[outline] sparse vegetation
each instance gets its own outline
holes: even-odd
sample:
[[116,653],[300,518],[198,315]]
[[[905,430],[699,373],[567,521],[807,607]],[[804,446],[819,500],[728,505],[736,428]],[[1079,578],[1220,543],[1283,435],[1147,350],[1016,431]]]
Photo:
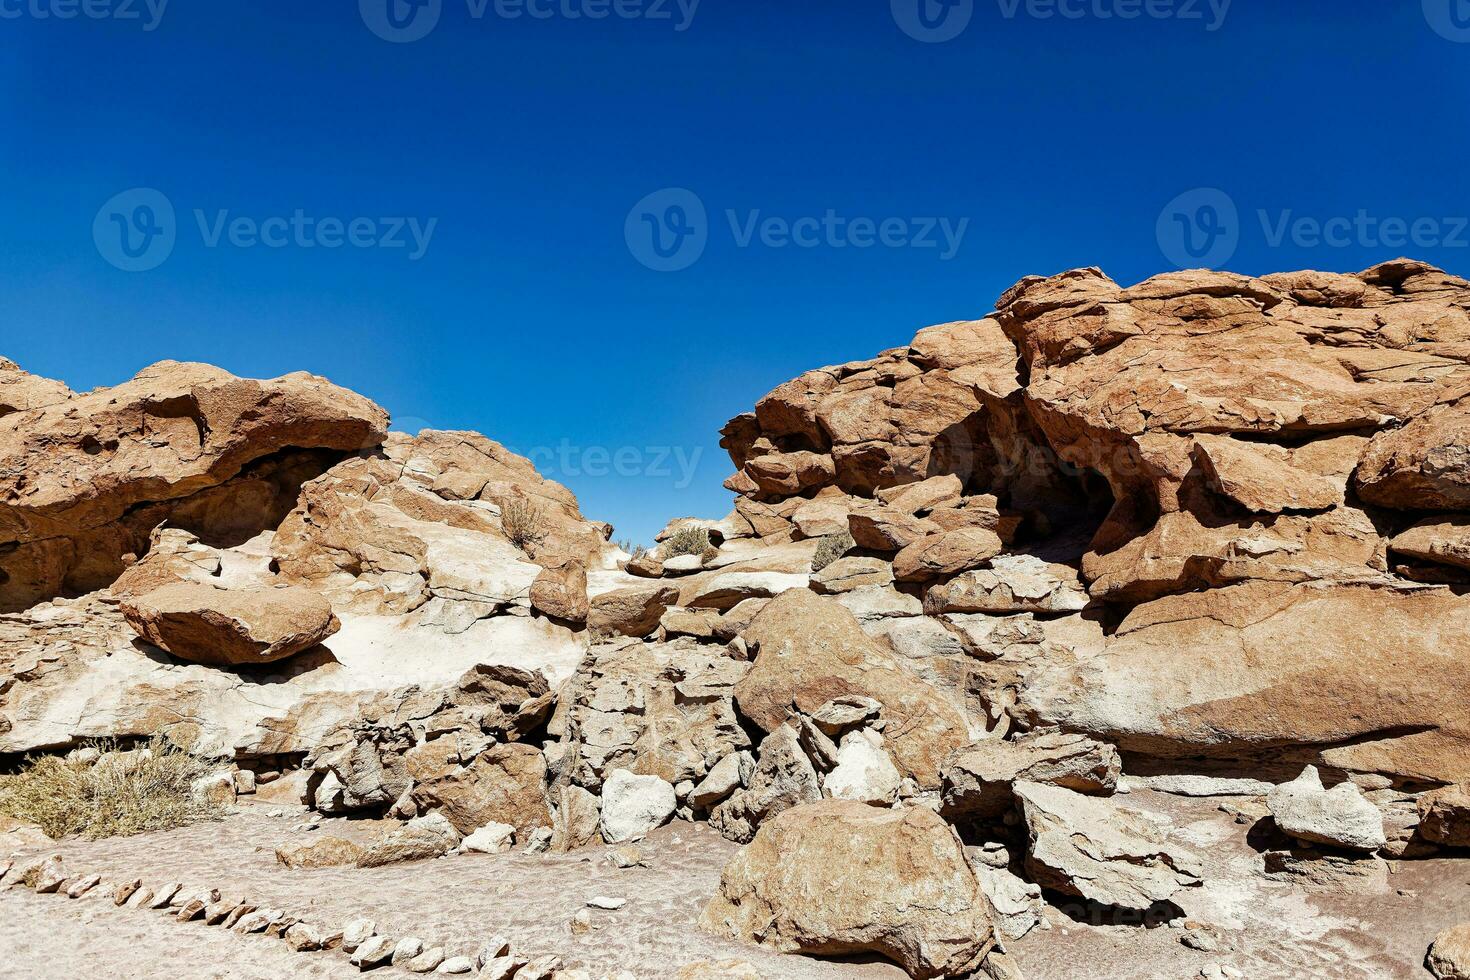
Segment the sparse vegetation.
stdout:
[[622,540],[616,543],[620,549],[630,556],[630,560],[636,560],[642,557],[648,553],[648,549],[642,545],[630,540]]
[[529,501],[518,498],[506,503],[502,508],[501,518],[503,529],[510,540],[523,550],[543,540],[546,535],[545,519],[540,510]]
[[855,542],[850,533],[844,531],[840,533],[823,537],[820,541],[812,562],[812,568],[814,572],[820,571],[828,565],[842,557],[855,546]]
[[682,528],[662,544],[661,556],[664,560],[685,555],[704,555],[713,548],[708,530],[698,527],[690,526]]
[[195,795],[193,784],[216,769],[211,763],[186,752],[157,737],[140,750],[123,752],[108,744],[95,764],[82,759],[47,756],[29,759],[18,774],[0,776],[0,813],[38,826],[53,839],[78,835],[88,839],[133,835],[150,831],[174,829],[216,817],[221,808]]

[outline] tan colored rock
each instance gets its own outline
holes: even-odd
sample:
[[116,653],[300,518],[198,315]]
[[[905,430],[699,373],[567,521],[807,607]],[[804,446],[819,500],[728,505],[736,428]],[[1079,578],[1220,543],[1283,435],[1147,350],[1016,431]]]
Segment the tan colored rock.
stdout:
[[866,586],[888,586],[893,584],[893,569],[890,563],[877,558],[847,557],[836,560],[813,575],[811,585],[813,590],[824,595],[835,595],[845,593]]
[[601,593],[592,598],[587,623],[589,629],[602,634],[617,634],[639,637],[645,636],[653,631],[668,608],[678,603],[679,589],[672,585],[656,582]]
[[315,646],[337,632],[341,625],[327,600],[304,588],[268,588],[256,587],[221,589],[201,583],[179,582],[123,602],[122,610],[128,621],[144,640],[186,661],[217,666],[252,666],[282,660]]
[[1427,953],[1426,965],[1437,980],[1470,980],[1470,921],[1445,929],[1436,936]]
[[1121,760],[1115,747],[1082,736],[1057,733],[1030,733],[1015,740],[990,739],[973,744],[948,760],[944,768],[944,803],[947,816],[975,819],[997,819],[1014,806],[1013,786],[1020,781],[1062,787],[1082,794],[1104,796],[1113,794],[1121,774]]
[[1470,519],[1455,518],[1450,520],[1429,520],[1421,522],[1396,536],[1389,543],[1390,550],[1399,556],[1456,567],[1462,569],[1470,569]]
[[1470,784],[1462,783],[1445,787],[1423,795],[1418,799],[1419,832],[1425,839],[1438,844],[1456,847],[1470,847]]
[[[718,893],[700,918],[704,929],[743,941],[756,941],[783,952],[838,956],[868,951],[896,962],[915,978],[962,976],[977,968],[994,943],[984,896],[955,833],[931,811],[919,808],[889,811],[850,801],[831,800],[790,809],[765,825],[752,843],[725,868]],[[834,878],[833,867],[848,869]]]
[[[35,407],[0,417],[0,535],[1,609],[17,610],[64,590],[82,592],[106,586],[124,570],[124,556],[144,552],[152,529],[164,522],[198,533],[211,532],[243,540],[279,521],[301,481],[318,475],[335,458],[379,444],[387,430],[387,414],[367,400],[308,374],[295,374],[271,381],[241,380],[208,365],[160,362],[121,385],[57,401],[47,394],[26,396]],[[229,481],[236,481],[226,497],[214,492]]]
[[18,412],[25,412],[61,402],[75,396],[68,387],[60,382],[30,374],[8,359],[0,356],[0,417]]
[[448,853],[460,843],[462,836],[442,814],[434,813],[410,821],[400,828],[389,832],[370,843],[358,861],[358,867],[369,868],[404,862],[431,859]]
[[1470,509],[1470,407],[1470,399],[1462,398],[1453,404],[1435,406],[1401,428],[1383,432],[1374,438],[1354,476],[1358,491],[1364,500],[1382,506],[1408,510],[1431,510]]
[[854,510],[849,517],[849,530],[857,545],[863,548],[883,552],[897,552],[930,535],[940,533],[942,529],[935,524],[891,508],[874,506]]
[[804,451],[789,453],[771,453],[750,459],[744,466],[744,472],[763,493],[785,496],[798,494],[806,490],[831,484],[836,475],[831,456]]
[[532,585],[529,598],[534,608],[551,617],[581,624],[587,620],[590,609],[590,601],[588,597],[586,569],[581,562],[574,559],[568,559],[558,565],[543,568]]
[[1251,444],[1220,436],[1196,435],[1195,440],[1195,458],[1216,490],[1248,510],[1257,513],[1282,513],[1288,511],[1321,510],[1340,505],[1343,501],[1343,487],[1326,477],[1294,466],[1286,449],[1266,444]]
[[1030,555],[1001,555],[991,560],[989,568],[964,573],[945,583],[933,586],[926,592],[924,602],[926,614],[933,615],[952,613],[982,613],[1000,615],[1020,613],[1064,613],[1081,611],[1088,605],[1088,596],[1075,571],[1068,566],[1049,563]]
[[793,711],[811,714],[833,699],[854,695],[869,697],[881,703],[888,749],[902,773],[917,780],[922,787],[938,788],[941,759],[970,742],[964,718],[938,692],[906,671],[885,647],[865,634],[857,620],[838,603],[805,590],[788,592],[770,601],[744,633],[745,639],[759,648],[752,669],[736,687],[736,700],[742,712],[764,731],[772,732],[793,718]]
[[710,826],[727,839],[740,843],[749,842],[763,823],[800,804],[816,802],[822,798],[820,780],[792,725],[787,724],[779,727],[761,742],[757,761],[748,778],[739,780],[745,787],[733,789],[726,800],[714,807],[709,816]]
[[878,490],[874,496],[888,507],[903,514],[912,515],[929,511],[943,504],[958,502],[963,492],[963,484],[960,478],[953,474],[945,474],[914,483]]
[[277,861],[289,869],[313,869],[356,865],[364,853],[364,848],[355,842],[341,837],[326,836],[315,838],[304,844],[277,848],[275,854]]
[[1056,890],[1120,908],[1144,910],[1159,902],[1169,900],[1180,888],[1201,885],[1202,870],[1198,858],[1167,842],[1157,826],[1141,814],[1060,787],[1018,782],[1012,790],[1020,802],[1029,837],[1026,867],[1032,880]]
[[893,559],[894,577],[900,582],[921,582],[949,576],[977,568],[1001,553],[1004,548],[1003,542],[994,532],[978,528],[969,528],[926,536],[902,549]]
[[1283,759],[1282,746],[1294,746],[1301,761],[1441,783],[1470,779],[1470,757],[1463,751],[1470,729],[1470,680],[1458,666],[1470,649],[1470,607],[1446,589],[1407,590],[1388,586],[1289,586],[1261,583],[1159,600],[1136,608],[1121,624],[1103,654],[1074,663],[1052,662],[1029,674],[1020,692],[1021,708],[1039,721],[1112,742],[1124,750],[1161,757],[1198,756],[1238,760]]
[[552,826],[551,814],[546,797],[547,765],[542,752],[533,746],[513,743],[492,746],[468,765],[420,783],[413,788],[413,800],[420,810],[434,810],[443,814],[462,836],[493,822],[505,823],[515,827],[519,837],[526,838],[533,829]]

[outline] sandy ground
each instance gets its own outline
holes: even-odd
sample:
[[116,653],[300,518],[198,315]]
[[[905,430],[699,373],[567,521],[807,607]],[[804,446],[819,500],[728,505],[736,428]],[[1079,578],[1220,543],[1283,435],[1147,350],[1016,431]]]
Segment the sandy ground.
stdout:
[[[701,825],[677,824],[658,831],[642,846],[651,867],[620,870],[607,861],[603,846],[572,855],[468,855],[379,869],[286,870],[273,859],[275,846],[327,834],[365,838],[378,828],[374,824],[327,820],[317,832],[292,831],[303,811],[251,803],[221,823],[127,839],[56,844],[72,872],[101,872],[106,880],[181,881],[290,911],[304,920],[337,927],[354,916],[372,917],[389,936],[415,935],[454,954],[471,954],[485,936],[503,933],[523,956],[554,953],[598,976],[625,968],[644,980],[673,977],[687,963],[744,959],[763,977],[835,980],[901,980],[903,972],[885,963],[830,962],[778,955],[716,939],[694,925],[734,847]],[[1171,820],[1178,841],[1192,846],[1205,861],[1208,886],[1179,893],[1177,922],[1120,923],[1076,904],[1048,910],[1047,924],[1011,947],[1029,980],[1186,980],[1211,963],[1233,966],[1251,980],[1424,977],[1423,952],[1438,930],[1470,917],[1470,860],[1392,862],[1383,883],[1356,890],[1315,890],[1262,877],[1263,857],[1247,840],[1247,830],[1209,800],[1190,800],[1144,791],[1117,800]],[[105,886],[79,901],[0,887],[0,978],[332,978],[358,975],[341,953],[293,954],[278,940],[173,921],[162,913],[116,909]],[[627,899],[617,912],[592,911],[596,931],[573,937],[566,924],[595,895]],[[1215,927],[1226,942],[1217,952],[1193,950],[1181,944],[1184,917]]]

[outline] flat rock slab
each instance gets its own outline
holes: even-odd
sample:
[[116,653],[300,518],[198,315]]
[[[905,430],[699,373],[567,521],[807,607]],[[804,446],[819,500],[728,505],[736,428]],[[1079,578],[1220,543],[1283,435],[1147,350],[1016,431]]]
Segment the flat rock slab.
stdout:
[[273,588],[259,587],[220,589],[204,583],[177,582],[124,602],[122,609],[128,622],[144,640],[181,659],[200,664],[229,667],[258,665],[283,660],[318,644],[342,628],[328,601],[310,590],[298,587]]

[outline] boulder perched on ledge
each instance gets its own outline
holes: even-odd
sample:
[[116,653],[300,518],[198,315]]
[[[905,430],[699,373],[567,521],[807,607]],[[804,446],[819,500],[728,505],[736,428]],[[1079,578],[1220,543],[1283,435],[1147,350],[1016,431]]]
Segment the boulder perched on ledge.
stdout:
[[341,625],[327,600],[306,588],[247,587],[223,590],[204,583],[178,582],[123,602],[124,617],[144,640],[183,660],[201,664],[228,667],[251,666],[283,660],[316,645],[336,633]]

